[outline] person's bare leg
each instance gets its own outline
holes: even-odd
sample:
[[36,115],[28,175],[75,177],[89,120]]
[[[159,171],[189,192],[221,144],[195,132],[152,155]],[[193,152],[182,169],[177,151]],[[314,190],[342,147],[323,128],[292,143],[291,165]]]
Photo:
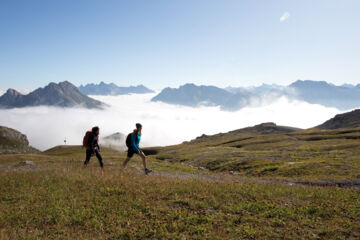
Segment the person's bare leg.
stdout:
[[143,152],[140,152],[139,155],[142,159],[143,161],[144,170],[147,169],[146,156]]
[[125,169],[125,168],[127,164],[130,160],[130,159],[128,156],[123,163],[122,168],[122,170]]

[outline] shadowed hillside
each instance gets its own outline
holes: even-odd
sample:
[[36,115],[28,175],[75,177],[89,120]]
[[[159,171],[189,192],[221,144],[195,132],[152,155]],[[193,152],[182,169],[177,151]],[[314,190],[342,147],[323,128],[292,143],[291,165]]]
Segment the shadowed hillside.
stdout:
[[9,154],[30,153],[35,153],[39,152],[38,150],[30,146],[29,147],[29,142],[26,135],[23,134],[16,130],[9,128],[1,126],[0,127],[0,154]]
[[350,128],[359,128],[360,126],[360,111],[359,109],[349,112],[345,113],[336,115],[335,117],[318,126],[317,128],[324,129],[331,129]]

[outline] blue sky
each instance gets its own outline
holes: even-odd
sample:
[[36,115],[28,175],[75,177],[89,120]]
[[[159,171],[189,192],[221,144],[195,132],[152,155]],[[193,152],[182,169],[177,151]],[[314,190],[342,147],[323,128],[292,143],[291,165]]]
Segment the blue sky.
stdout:
[[360,14],[360,1],[356,0],[282,0],[127,0],[108,0],[102,1],[82,0],[0,0],[0,89],[14,88],[21,89],[31,89],[45,85],[52,81],[57,82],[67,80],[77,85],[94,82],[114,82],[120,85],[143,84],[156,89],[168,86],[178,86],[188,82],[221,86],[246,86],[264,83],[289,84],[298,79],[325,80],[336,84],[351,83],[360,83]]

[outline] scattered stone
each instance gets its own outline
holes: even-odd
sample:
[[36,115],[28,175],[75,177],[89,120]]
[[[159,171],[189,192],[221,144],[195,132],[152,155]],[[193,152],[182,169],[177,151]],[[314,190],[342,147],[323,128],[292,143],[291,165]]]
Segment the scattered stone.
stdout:
[[54,170],[54,169],[50,167],[36,166],[32,164],[26,164],[28,165],[16,166],[12,166],[0,165],[0,170],[15,171],[45,171]]
[[203,170],[201,171],[206,170],[206,168],[199,166],[201,167],[197,167],[190,165],[188,165],[190,168],[198,170]]
[[22,161],[21,164],[22,165],[35,165],[33,161],[28,161],[27,159],[26,161]]

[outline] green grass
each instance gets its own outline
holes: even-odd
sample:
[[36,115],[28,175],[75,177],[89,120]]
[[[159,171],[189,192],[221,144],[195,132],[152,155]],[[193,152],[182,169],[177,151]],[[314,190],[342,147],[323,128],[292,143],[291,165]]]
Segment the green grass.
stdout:
[[[268,184],[221,182],[185,179],[177,179],[153,176],[146,176],[131,172],[120,173],[117,166],[108,166],[105,175],[101,176],[97,163],[93,162],[88,169],[80,169],[79,161],[67,162],[68,166],[53,171],[21,172],[0,171],[0,239],[179,239],[183,237],[190,239],[340,239],[357,239],[360,235],[360,191],[332,188],[294,187]],[[141,164],[138,160],[133,165]]]
[[[340,180],[347,179],[354,180],[360,178],[360,143],[357,142],[358,130],[326,131],[313,129],[286,134],[261,135],[244,132],[235,132],[231,134],[219,134],[180,145],[157,148],[158,154],[149,156],[149,167],[156,172],[165,172],[179,177],[167,177],[154,175],[144,176],[140,158],[132,159],[126,171],[120,172],[120,166],[127,154],[106,148],[102,149],[106,173],[102,175],[96,158],[92,158],[88,168],[82,169],[85,150],[78,146],[61,146],[37,154],[0,155],[0,166],[9,166],[18,167],[21,161],[29,160],[35,162],[35,170],[9,171],[0,168],[0,239],[180,239],[184,237],[188,239],[360,239],[360,188],[313,187],[306,186],[264,183],[253,179],[308,180]],[[232,170],[237,172],[240,177],[247,177],[253,180],[238,182],[222,173]],[[217,176],[216,181],[205,178],[187,178],[192,174]],[[190,166],[205,166],[209,171],[200,171]],[[48,168],[37,170],[36,166]],[[310,137],[317,136],[316,140]]]
[[[179,162],[196,166],[201,166],[215,172],[237,171],[242,177],[259,177],[271,179],[328,180],[355,180],[360,179],[360,132],[358,129],[324,130],[312,129],[289,133],[275,134],[260,134],[244,131],[240,131],[227,134],[219,134],[196,140],[183,144],[162,148],[158,148],[159,153],[154,158],[174,162]],[[276,170],[272,171],[263,171],[276,165]]]

